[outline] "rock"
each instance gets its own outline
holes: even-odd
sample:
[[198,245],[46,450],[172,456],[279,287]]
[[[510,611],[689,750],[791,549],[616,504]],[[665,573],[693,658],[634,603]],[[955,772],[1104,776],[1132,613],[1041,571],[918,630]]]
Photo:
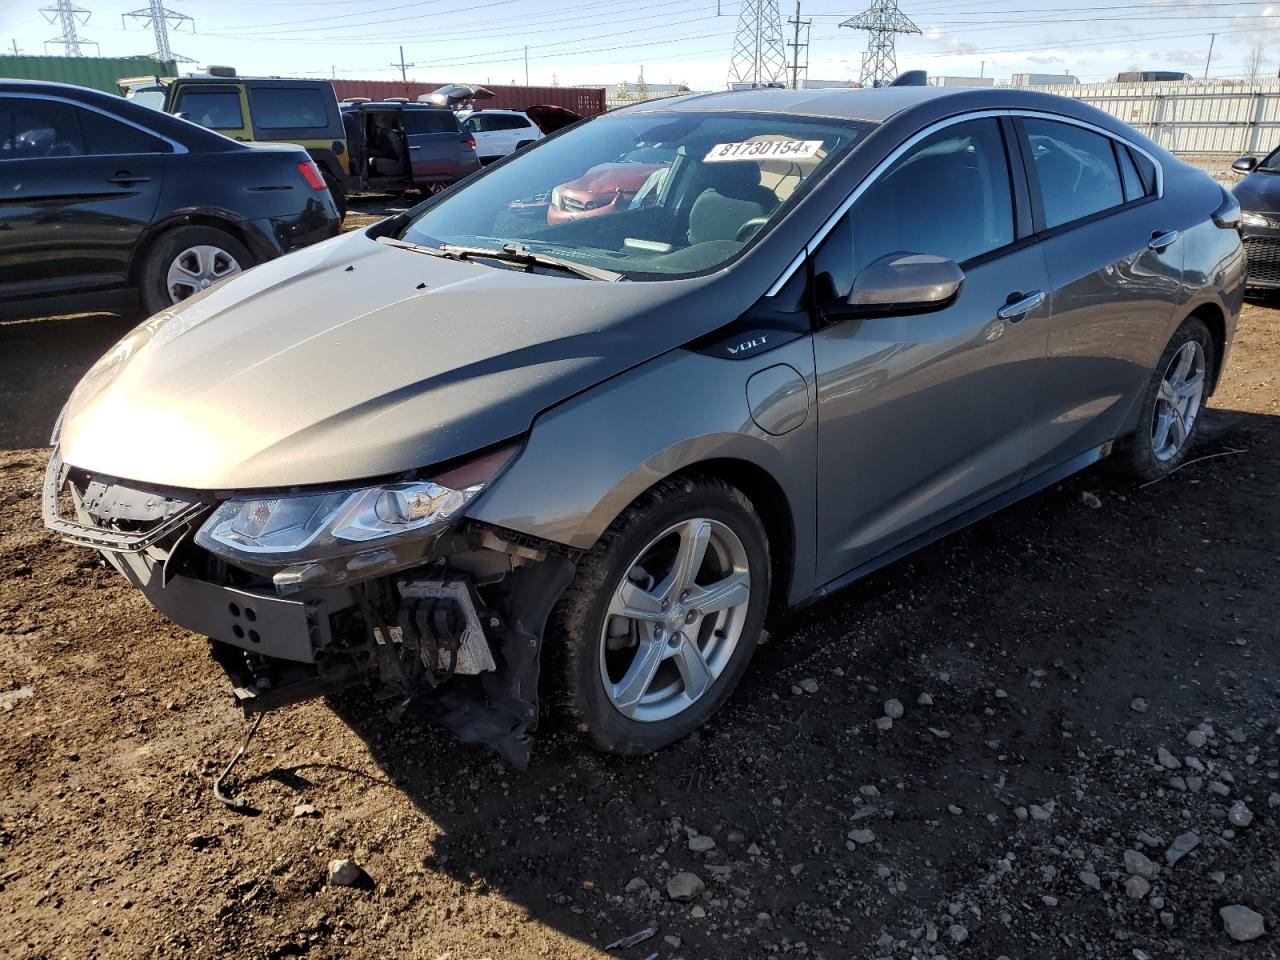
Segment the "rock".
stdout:
[[893,719],[887,715],[877,718],[876,723],[877,728],[882,731],[887,731],[893,728]]
[[687,872],[679,872],[667,882],[666,888],[668,895],[673,901],[682,902],[688,902],[702,895],[705,890],[705,884],[697,875]]
[[1280,807],[1280,792],[1272,792],[1268,798],[1268,806],[1273,807]]
[[969,935],[967,928],[962,925],[957,923],[950,926],[948,932],[951,939],[955,944],[960,944],[966,941]]
[[1087,886],[1096,891],[1100,891],[1100,880],[1096,873],[1085,870],[1078,873],[1079,880]]
[[904,708],[901,702],[894,697],[885,701],[884,706],[884,712],[886,716],[892,719],[900,719],[904,714]]
[[1207,742],[1207,737],[1205,733],[1198,729],[1193,729],[1186,734],[1186,742],[1194,748],[1198,749],[1203,747]]
[[746,852],[751,856],[757,856],[761,855],[761,848],[757,844],[753,842],[747,848]]
[[19,688],[0,693],[0,710],[7,712],[12,711],[19,701],[34,698],[34,689],[29,686],[24,686]]
[[714,838],[704,835],[697,835],[690,838],[687,845],[690,851],[699,853],[709,851],[715,848],[717,844]]
[[633,894],[647,890],[649,886],[648,882],[640,877],[634,877],[624,886],[624,892]]
[[1215,780],[1209,782],[1208,787],[1209,791],[1217,795],[1225,797],[1229,795],[1230,789],[1226,784],[1220,781]]
[[959,816],[963,813],[963,809],[955,804],[949,804],[947,808],[949,812],[953,815]]
[[869,798],[878,798],[880,795],[880,790],[874,785],[861,785],[859,788],[859,793],[863,796]]
[[1228,818],[1233,825],[1239,827],[1249,827],[1253,820],[1253,814],[1242,800],[1237,800],[1230,807],[1228,813]]
[[1096,510],[1102,508],[1102,502],[1094,493],[1087,491],[1082,491],[1080,497],[1081,503],[1090,508]]
[[1162,925],[1169,929],[1173,928],[1175,922],[1175,918],[1172,911],[1160,911],[1159,918]]
[[931,706],[934,702],[932,696],[926,692],[922,692],[917,699],[917,704],[920,706]]
[[1046,821],[1050,819],[1056,806],[1055,802],[1051,801],[1043,806],[1035,804],[1030,805],[1029,812],[1031,819],[1038,821]]
[[693,918],[698,919],[706,918],[706,910],[700,905],[696,905],[691,908],[690,914]]
[[1159,869],[1157,865],[1141,852],[1134,850],[1126,850],[1124,854],[1124,860],[1126,871],[1131,875],[1135,875],[1150,880],[1155,878]]
[[1200,838],[1193,832],[1187,832],[1178,836],[1168,848],[1165,853],[1165,858],[1168,865],[1173,866],[1201,843]]
[[1006,699],[1008,696],[1007,692],[1002,688],[997,688],[994,692],[995,698],[1000,699]]
[[869,844],[874,842],[876,838],[874,832],[869,829],[857,829],[849,832],[848,837],[855,843],[861,845]]
[[1027,807],[1019,806],[1014,808],[1014,816],[1020,821],[1026,821],[1028,818],[1028,812]]
[[682,941],[680,937],[676,935],[665,935],[664,940],[670,947],[677,949],[682,946]]
[[320,813],[314,805],[306,803],[300,803],[294,807],[292,815],[295,818],[310,818],[319,817]]
[[1186,780],[1180,776],[1175,775],[1169,778],[1169,786],[1174,789],[1180,792],[1186,792],[1188,788]]
[[1228,736],[1235,744],[1243,744],[1247,738],[1243,730],[1239,728],[1233,728],[1228,731]]
[[1181,766],[1181,762],[1165,748],[1162,745],[1157,752],[1157,760],[1160,765],[1165,768],[1171,770],[1177,769]]
[[819,685],[815,678],[806,678],[798,682],[798,686],[805,692],[811,694],[817,693],[819,689]]
[[1043,904],[1048,907],[1056,907],[1059,902],[1057,898],[1051,895],[1044,895],[1040,898]]
[[1145,898],[1149,893],[1151,889],[1151,885],[1149,881],[1142,876],[1133,875],[1129,877],[1125,882],[1125,890],[1127,895],[1131,898],[1137,900]]
[[328,881],[331,885],[350,887],[358,884],[368,876],[365,872],[355,861],[348,859],[336,859],[329,862],[327,874]]
[[1141,697],[1137,697],[1132,700],[1130,706],[1131,710],[1140,713],[1144,713],[1148,711],[1149,705],[1147,701]]
[[727,842],[736,845],[744,843],[746,839],[745,834],[740,831],[741,830],[729,830],[726,836]]
[[1266,932],[1263,917],[1258,913],[1249,908],[1239,904],[1234,904],[1220,908],[1219,913],[1223,921],[1225,932],[1233,939],[1240,942],[1255,940]]
[[185,835],[184,842],[194,849],[204,849],[214,844],[216,840],[209,836],[197,832],[193,832]]

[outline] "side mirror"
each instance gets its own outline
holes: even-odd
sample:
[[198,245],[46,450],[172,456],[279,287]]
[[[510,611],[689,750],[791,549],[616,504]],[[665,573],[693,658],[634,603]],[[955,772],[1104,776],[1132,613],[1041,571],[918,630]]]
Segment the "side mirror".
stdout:
[[1232,167],[1233,171],[1240,174],[1248,174],[1252,172],[1257,168],[1259,161],[1255,156],[1243,156],[1233,162]]
[[964,274],[956,262],[941,256],[898,252],[881,258],[864,267],[854,279],[851,292],[846,298],[832,302],[820,309],[825,320],[832,321],[860,317],[925,313],[941,309],[953,302],[958,295],[964,282]]

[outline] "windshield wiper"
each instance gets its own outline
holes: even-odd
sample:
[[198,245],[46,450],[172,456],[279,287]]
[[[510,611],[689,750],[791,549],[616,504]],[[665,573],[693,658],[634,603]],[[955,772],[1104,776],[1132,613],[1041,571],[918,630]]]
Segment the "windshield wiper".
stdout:
[[627,279],[623,274],[583,264],[553,255],[533,252],[521,243],[506,243],[501,249],[453,244],[442,244],[437,247],[414,243],[391,237],[377,237],[376,242],[429,255],[457,260],[476,259],[488,259],[528,266],[540,266],[563,270],[589,279],[616,282]]
[[623,274],[605,269],[584,264],[565,258],[549,254],[534,252],[524,245],[517,243],[505,243],[501,249],[449,244],[442,244],[438,250],[461,259],[489,259],[528,266],[540,266],[563,270],[588,279],[616,282],[627,279]]

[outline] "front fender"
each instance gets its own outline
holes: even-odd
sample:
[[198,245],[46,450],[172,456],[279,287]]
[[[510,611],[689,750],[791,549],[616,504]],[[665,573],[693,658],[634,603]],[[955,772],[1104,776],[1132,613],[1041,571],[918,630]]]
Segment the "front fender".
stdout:
[[[629,504],[661,479],[711,460],[730,467],[720,474],[732,482],[732,462],[737,461],[766,472],[782,493],[794,533],[792,576],[787,595],[793,600],[813,590],[815,534],[816,401],[811,337],[804,336],[746,360],[727,360],[683,349],[673,350],[548,410],[536,419],[520,457],[468,512],[472,519],[580,549],[589,549]],[[769,433],[756,424],[749,409],[747,383],[754,373],[782,364],[789,365],[802,381],[807,411],[802,422],[787,421],[780,436]],[[781,392],[759,396],[752,392],[757,419],[780,431],[765,413],[771,403],[785,403]]]

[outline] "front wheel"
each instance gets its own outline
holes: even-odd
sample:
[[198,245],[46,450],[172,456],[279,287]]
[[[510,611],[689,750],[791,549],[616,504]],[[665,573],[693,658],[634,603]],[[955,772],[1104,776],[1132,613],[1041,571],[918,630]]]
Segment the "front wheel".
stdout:
[[761,631],[770,588],[769,548],[761,520],[749,500],[737,489],[712,477],[665,480],[624,512],[580,565],[576,578],[555,610],[551,642],[563,643],[564,681],[569,710],[590,741],[603,751],[637,755],[659,749],[693,732],[722,705],[744,672]]
[[1155,368],[1142,398],[1137,428],[1133,435],[1125,439],[1113,462],[1122,472],[1142,481],[1154,481],[1166,476],[1182,464],[1192,446],[1206,400],[1215,358],[1214,342],[1205,323],[1194,315],[1185,320],[1171,339]]

